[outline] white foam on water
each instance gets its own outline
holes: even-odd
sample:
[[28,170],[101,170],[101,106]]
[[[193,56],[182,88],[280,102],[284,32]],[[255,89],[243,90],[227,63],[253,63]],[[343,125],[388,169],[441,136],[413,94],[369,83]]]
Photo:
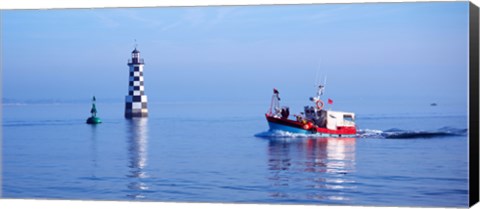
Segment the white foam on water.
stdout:
[[316,137],[320,137],[320,135],[318,134],[313,134],[295,133],[284,131],[278,130],[274,130],[272,131],[268,131],[256,134],[255,136],[257,137],[268,138],[301,138]]

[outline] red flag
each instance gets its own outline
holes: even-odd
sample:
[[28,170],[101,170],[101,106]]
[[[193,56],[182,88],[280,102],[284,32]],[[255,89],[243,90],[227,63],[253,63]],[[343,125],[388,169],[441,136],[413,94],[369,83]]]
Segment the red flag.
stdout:
[[333,99],[332,101],[329,97],[328,102],[328,104],[333,104]]

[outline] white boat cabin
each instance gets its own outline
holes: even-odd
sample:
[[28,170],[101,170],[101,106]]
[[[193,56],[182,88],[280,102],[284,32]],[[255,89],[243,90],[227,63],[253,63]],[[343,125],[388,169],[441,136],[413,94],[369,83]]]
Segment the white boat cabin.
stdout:
[[327,110],[327,123],[326,125],[327,129],[333,130],[337,130],[339,126],[340,127],[355,127],[355,121],[354,123],[355,118],[355,114],[350,112],[343,112]]

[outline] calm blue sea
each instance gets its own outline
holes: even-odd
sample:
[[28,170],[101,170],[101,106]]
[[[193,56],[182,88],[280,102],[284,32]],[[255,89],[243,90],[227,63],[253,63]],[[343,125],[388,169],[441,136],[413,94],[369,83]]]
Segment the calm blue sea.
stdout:
[[[268,110],[268,103],[243,102],[191,103],[149,103],[150,117],[146,119],[128,120],[123,118],[123,103],[100,103],[96,105],[103,123],[95,126],[84,124],[89,114],[90,104],[3,104],[2,149],[3,155],[2,192],[3,198],[102,200],[253,203],[339,205],[420,206],[466,207],[468,202],[468,159],[467,116],[466,107],[444,104],[433,107],[428,104],[372,104],[359,108],[344,108],[339,104],[339,110],[355,111],[357,115],[357,124],[360,131],[357,138],[320,138],[313,136],[302,136],[268,132],[268,127],[263,114]],[[292,105],[292,112],[299,111],[303,103]]]

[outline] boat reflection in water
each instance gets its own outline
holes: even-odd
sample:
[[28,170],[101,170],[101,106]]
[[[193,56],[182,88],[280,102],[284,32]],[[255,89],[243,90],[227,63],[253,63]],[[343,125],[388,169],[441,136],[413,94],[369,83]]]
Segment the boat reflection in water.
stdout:
[[356,189],[354,178],[349,174],[355,172],[355,138],[309,138],[305,139],[278,139],[270,140],[268,152],[269,154],[269,169],[270,175],[269,179],[272,185],[270,197],[284,199],[285,201],[320,202],[339,204],[347,204],[353,197],[349,195]]
[[127,197],[135,199],[141,199],[145,198],[145,192],[149,189],[145,181],[148,176],[145,170],[147,163],[148,132],[148,127],[147,129],[148,122],[148,118],[134,118],[127,121],[128,141],[128,157],[129,161],[128,165],[129,169],[129,172],[127,176],[131,180],[127,186],[129,190]]

